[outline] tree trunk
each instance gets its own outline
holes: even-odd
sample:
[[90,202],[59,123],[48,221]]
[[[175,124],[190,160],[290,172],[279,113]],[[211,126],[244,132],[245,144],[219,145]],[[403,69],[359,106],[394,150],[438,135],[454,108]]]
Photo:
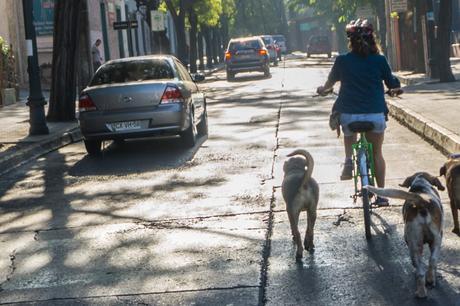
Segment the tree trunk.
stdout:
[[81,92],[89,83],[94,72],[93,69],[91,51],[90,47],[91,45],[89,33],[88,9],[86,1],[84,4],[85,8],[80,16],[81,28],[79,37],[80,41],[79,71],[78,72],[78,92]]
[[202,28],[203,34],[205,40],[206,48],[206,65],[208,69],[212,69],[213,68],[212,61],[212,43],[211,39],[210,30],[207,26],[203,26]]
[[55,3],[53,46],[52,73],[52,77],[49,108],[47,118],[51,121],[68,121],[75,120],[76,81],[78,60],[79,56],[79,35],[81,31],[81,18],[80,14],[84,12],[86,0],[76,0],[72,1],[58,0]]
[[184,63],[188,63],[187,52],[186,40],[185,29],[185,14],[188,8],[186,4],[192,4],[188,1],[184,0],[180,0],[179,8],[179,12],[177,12],[171,0],[165,0],[166,6],[167,4],[168,9],[172,16],[174,23],[176,32],[178,48],[177,57]]
[[440,82],[451,82],[456,80],[452,72],[450,60],[451,44],[452,15],[452,0],[441,0],[439,9],[437,41],[438,50],[437,51],[437,61],[439,64],[439,72]]
[[218,44],[219,44],[218,32],[217,27],[215,27],[211,29],[212,37],[212,49],[213,47],[212,54],[213,64],[216,65],[220,62],[218,60],[219,52],[219,48]]
[[190,72],[192,73],[196,73],[197,71],[197,64],[196,66],[197,58],[197,18],[196,14],[193,9],[194,8],[190,8],[189,11],[189,19],[191,27],[189,32],[190,38]]
[[199,70],[203,71],[204,69],[205,71],[204,58],[204,52],[203,47],[204,49],[203,42],[203,37],[201,29],[200,32],[198,34],[198,48],[199,66]]

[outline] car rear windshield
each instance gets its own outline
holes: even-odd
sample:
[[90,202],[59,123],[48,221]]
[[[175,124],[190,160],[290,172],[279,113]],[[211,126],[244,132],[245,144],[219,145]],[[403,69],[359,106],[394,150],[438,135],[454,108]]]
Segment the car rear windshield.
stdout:
[[271,43],[270,39],[268,38],[262,38],[265,44],[268,45]]
[[273,36],[274,39],[278,42],[284,42],[285,40],[284,36]]
[[111,63],[104,66],[99,70],[93,78],[90,85],[92,86],[109,84],[130,82],[151,80],[172,79],[174,78],[174,74],[170,65],[166,60],[156,59],[149,59],[147,60],[141,60]]
[[229,49],[229,51],[246,50],[252,49],[256,49],[257,50],[262,48],[261,44],[259,40],[247,40],[243,41],[236,41],[230,42]]

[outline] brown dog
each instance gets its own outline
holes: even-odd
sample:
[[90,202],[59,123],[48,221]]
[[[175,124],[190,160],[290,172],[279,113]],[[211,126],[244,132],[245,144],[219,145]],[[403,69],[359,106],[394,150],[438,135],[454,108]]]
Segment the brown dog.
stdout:
[[[307,217],[308,223],[306,233],[304,240],[304,248],[312,253],[314,249],[314,227],[316,219],[316,212],[319,199],[319,188],[317,182],[311,177],[314,165],[314,161],[310,153],[305,150],[296,150],[287,156],[291,158],[286,161],[283,166],[284,174],[284,178],[282,184],[282,192],[286,205],[286,209],[290,224],[293,239],[297,246],[296,259],[302,258],[303,250],[300,233],[298,228],[299,216],[301,211],[307,211]],[[291,157],[295,155],[300,155],[304,157]]]
[[[404,231],[404,237],[409,249],[412,263],[416,270],[417,284],[416,297],[424,299],[427,295],[426,285],[435,286],[436,280],[436,268],[440,253],[443,227],[443,209],[439,194],[433,186],[437,187],[438,191],[446,189],[437,178],[425,172],[419,172],[407,178],[400,186],[409,188],[409,192],[397,189],[387,189],[377,188],[370,186],[365,187],[371,192],[378,195],[386,197],[404,199],[403,214],[405,226]],[[423,245],[428,242],[431,252],[428,270],[425,278],[426,271],[423,262]]]
[[460,154],[450,154],[448,160],[440,170],[440,175],[444,175],[446,179],[446,184],[450,200],[450,204],[453,217],[454,227],[452,232],[460,236],[460,229],[458,215],[458,210],[460,210]]

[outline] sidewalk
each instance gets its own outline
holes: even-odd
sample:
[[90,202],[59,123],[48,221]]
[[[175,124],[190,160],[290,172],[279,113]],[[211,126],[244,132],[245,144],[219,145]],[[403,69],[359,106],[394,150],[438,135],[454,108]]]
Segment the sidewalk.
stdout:
[[[27,91],[21,90],[20,95],[20,101],[13,105],[0,107],[0,176],[5,173],[33,159],[72,143],[80,141],[82,138],[77,121],[71,122],[46,122],[50,132],[48,135],[34,136],[29,136],[29,108],[26,104],[26,100],[28,95]],[[210,70],[199,71],[207,76],[223,68],[224,66],[220,65]],[[43,95],[48,102],[49,99],[49,91],[43,91]]]
[[398,72],[397,74],[403,84],[407,85],[404,89],[405,92],[401,99],[391,98],[387,99],[390,109],[390,113],[393,117],[424,138],[446,154],[460,152],[460,120],[458,119],[460,115],[460,59],[452,59],[452,69],[455,76],[458,81],[450,83],[440,83],[436,80],[432,80],[421,74],[413,74],[402,72]]

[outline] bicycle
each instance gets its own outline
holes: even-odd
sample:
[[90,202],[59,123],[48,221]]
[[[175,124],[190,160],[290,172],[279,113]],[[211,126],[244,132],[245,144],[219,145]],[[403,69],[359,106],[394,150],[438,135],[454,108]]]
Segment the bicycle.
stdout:
[[[371,199],[373,196],[368,190],[362,187],[369,185],[375,185],[375,167],[373,157],[373,148],[372,143],[368,142],[365,135],[368,132],[374,130],[374,124],[369,121],[357,121],[349,123],[348,127],[352,132],[358,134],[358,139],[356,143],[352,145],[353,180],[354,182],[355,193],[351,196],[356,204],[358,198],[361,197],[362,201],[364,217],[365,233],[366,239],[371,239],[371,216],[372,210]],[[390,89],[385,93],[392,97],[399,97],[403,93],[402,89],[398,88],[396,89]],[[327,95],[333,92],[331,88],[318,95],[323,96]]]
[[[373,196],[368,190],[362,187],[369,185],[375,186],[375,166],[373,156],[373,148],[372,143],[368,142],[365,135],[368,132],[374,130],[374,123],[367,121],[356,121],[349,124],[348,127],[351,131],[358,134],[358,139],[356,143],[352,145],[353,181],[354,179],[355,194],[351,196],[356,204],[358,196],[362,198],[365,232],[366,239],[371,239],[371,216],[372,210],[371,199]],[[390,89],[385,93],[392,97],[398,97],[404,92],[399,88],[397,89]]]

